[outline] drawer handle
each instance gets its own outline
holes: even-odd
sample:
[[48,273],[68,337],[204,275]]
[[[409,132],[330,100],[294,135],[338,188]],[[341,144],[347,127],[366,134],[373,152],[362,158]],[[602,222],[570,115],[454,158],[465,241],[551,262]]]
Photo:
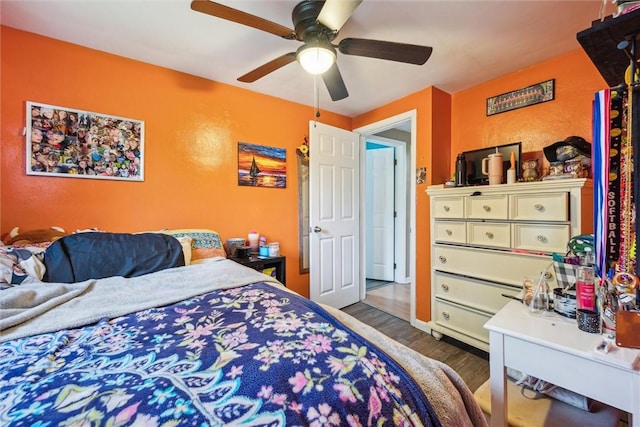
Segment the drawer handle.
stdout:
[[484,211],[489,212],[491,211],[491,206],[489,205],[484,205],[483,207]]
[[541,212],[542,211],[544,211],[544,206],[541,204],[535,204],[534,207],[534,209]]
[[548,241],[548,239],[544,236],[542,235],[538,235],[537,238],[538,241],[542,243],[547,243]]
[[446,205],[444,207],[443,205],[443,209],[445,212],[449,212],[450,211],[450,207]]
[[494,238],[494,234],[491,232],[486,232],[485,234],[488,239],[492,239]]
[[453,235],[452,234],[452,230],[448,229],[446,229],[446,234],[449,236]]
[[446,263],[447,261],[447,260],[446,256],[442,255],[441,256],[440,254],[439,259],[441,263]]
[[449,320],[450,316],[450,314],[448,312],[444,311],[442,312],[442,316],[445,320]]
[[449,285],[445,283],[442,283],[441,286],[444,291],[448,291],[449,289]]

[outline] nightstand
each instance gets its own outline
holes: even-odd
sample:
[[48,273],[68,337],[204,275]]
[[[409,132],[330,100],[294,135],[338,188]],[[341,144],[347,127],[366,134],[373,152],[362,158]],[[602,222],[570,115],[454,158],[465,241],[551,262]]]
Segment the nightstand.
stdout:
[[265,269],[275,267],[276,279],[286,286],[286,256],[270,257],[260,257],[253,255],[248,258],[229,258],[229,259],[253,269],[261,272]]

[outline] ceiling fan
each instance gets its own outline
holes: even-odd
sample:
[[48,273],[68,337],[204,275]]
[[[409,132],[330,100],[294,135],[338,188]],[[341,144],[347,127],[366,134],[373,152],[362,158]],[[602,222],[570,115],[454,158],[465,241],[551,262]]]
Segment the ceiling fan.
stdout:
[[419,65],[425,64],[432,52],[432,47],[402,43],[358,38],[344,38],[337,45],[331,44],[337,34],[363,0],[303,0],[294,7],[292,14],[294,30],[257,16],[208,0],[193,0],[190,5],[193,10],[255,28],[281,37],[288,40],[296,40],[304,43],[294,52],[286,53],[266,63],[238,78],[242,82],[251,83],[284,66],[297,60],[309,73],[321,75],[333,102],[348,97],[348,92],[336,62],[336,50],[342,54],[368,57]]

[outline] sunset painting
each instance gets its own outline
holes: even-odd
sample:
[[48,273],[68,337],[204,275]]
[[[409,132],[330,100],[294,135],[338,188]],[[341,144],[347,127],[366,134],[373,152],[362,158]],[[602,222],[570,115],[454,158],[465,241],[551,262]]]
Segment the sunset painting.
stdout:
[[269,147],[260,145],[238,142],[238,185],[243,186],[253,186],[277,188],[286,188],[286,150],[283,148]]

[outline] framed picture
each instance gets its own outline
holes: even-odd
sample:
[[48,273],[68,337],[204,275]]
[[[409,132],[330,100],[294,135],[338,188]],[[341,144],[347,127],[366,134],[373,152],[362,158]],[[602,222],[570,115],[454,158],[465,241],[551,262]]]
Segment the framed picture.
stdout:
[[144,125],[143,121],[33,102],[27,102],[26,121],[26,174],[33,175],[135,181],[144,181]]
[[488,116],[552,100],[554,99],[554,84],[555,80],[551,79],[540,83],[492,97],[487,99],[486,114]]
[[260,145],[238,142],[238,185],[243,186],[252,186],[278,188],[286,188],[286,150],[282,148],[271,147]]

